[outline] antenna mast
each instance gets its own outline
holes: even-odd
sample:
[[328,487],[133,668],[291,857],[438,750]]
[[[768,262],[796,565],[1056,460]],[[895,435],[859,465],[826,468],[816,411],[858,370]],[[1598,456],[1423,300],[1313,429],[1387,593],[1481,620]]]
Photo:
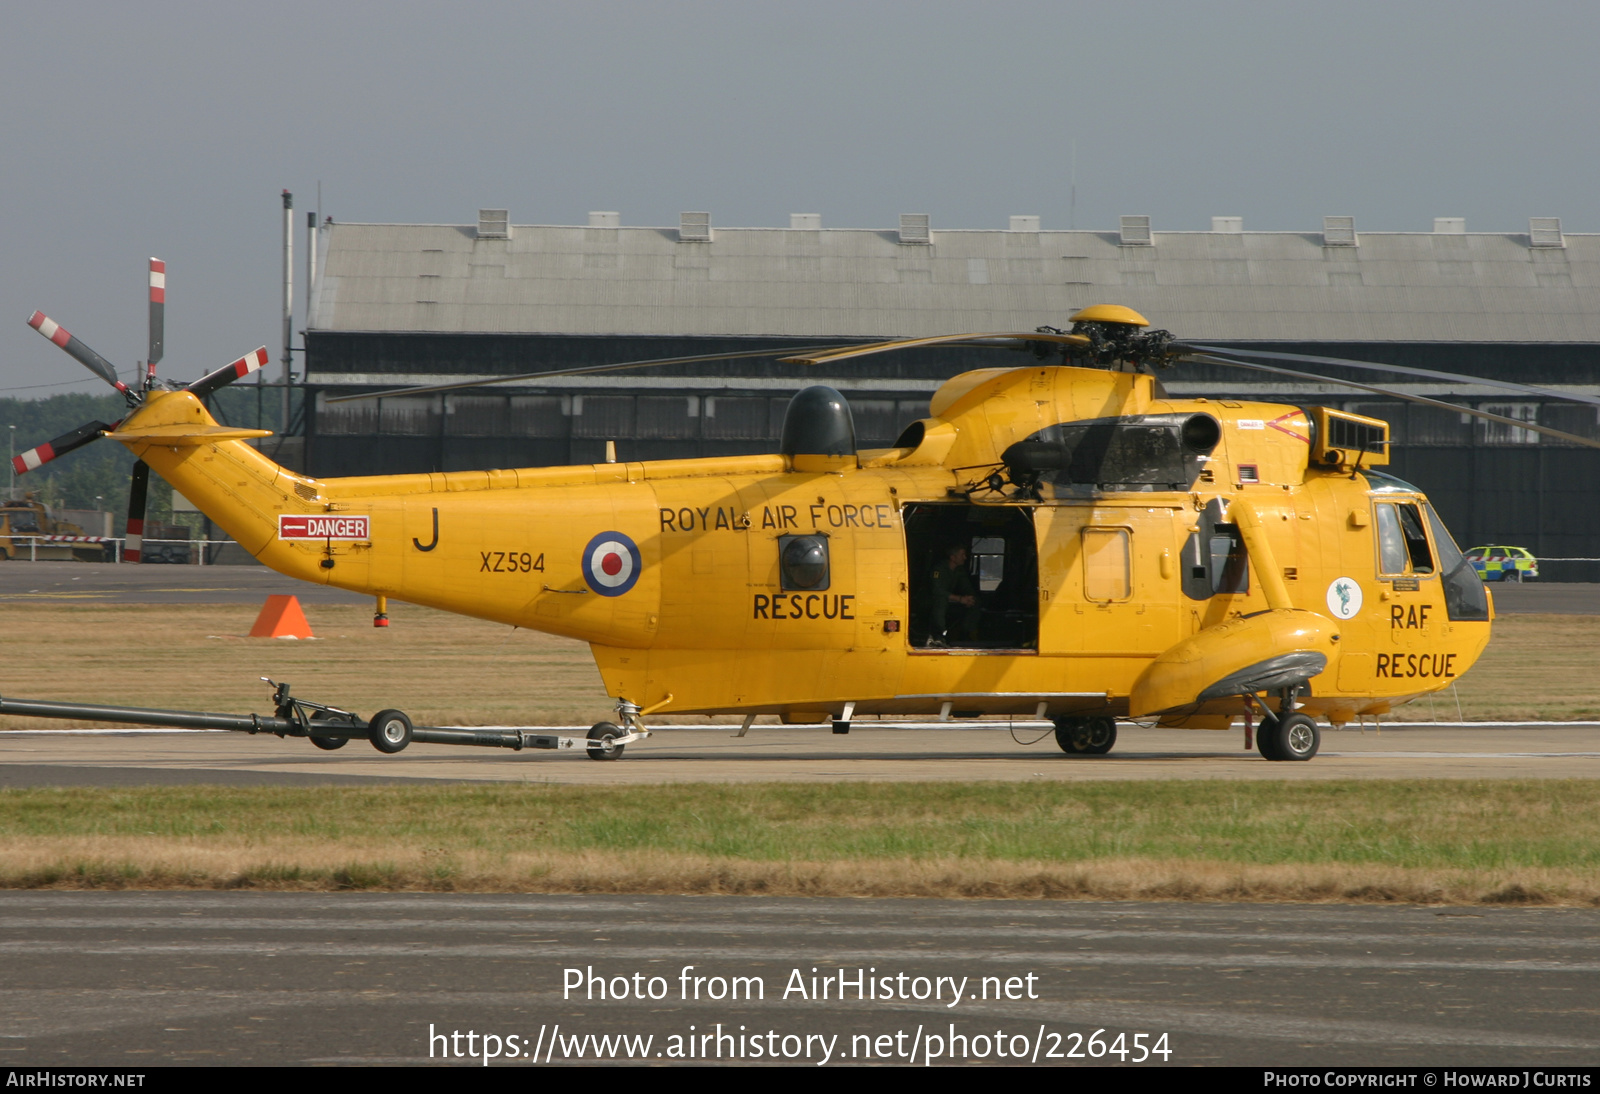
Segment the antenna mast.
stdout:
[[283,390],[282,399],[282,419],[280,436],[287,433],[289,427],[292,372],[292,322],[293,200],[291,192],[286,189],[282,191],[283,211],[283,222],[282,375]]

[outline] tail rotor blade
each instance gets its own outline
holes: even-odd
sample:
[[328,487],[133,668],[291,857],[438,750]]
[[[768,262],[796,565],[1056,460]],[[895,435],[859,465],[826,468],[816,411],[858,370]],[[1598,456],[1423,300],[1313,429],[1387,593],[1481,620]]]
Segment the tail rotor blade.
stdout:
[[149,261],[149,320],[148,365],[152,367],[161,361],[164,351],[164,315],[166,284],[166,266],[164,261],[153,257]]
[[125,395],[131,397],[130,389],[117,378],[116,368],[65,329],[41,312],[35,311],[29,319],[29,325]]
[[109,424],[98,421],[93,421],[41,445],[13,457],[12,464],[16,474],[21,475],[99,438],[103,433],[111,431],[120,423]]
[[123,562],[139,563],[142,559],[142,545],[150,470],[148,464],[141,460],[134,464],[130,487],[128,516],[123,555]]
[[237,379],[242,378],[265,367],[269,360],[267,347],[261,347],[237,360],[210,373],[189,385],[187,390],[198,397],[203,398]]

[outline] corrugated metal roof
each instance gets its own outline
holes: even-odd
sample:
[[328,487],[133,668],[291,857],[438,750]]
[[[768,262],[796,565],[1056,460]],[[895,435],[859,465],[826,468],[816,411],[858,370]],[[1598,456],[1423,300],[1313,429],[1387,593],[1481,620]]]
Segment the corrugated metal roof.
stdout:
[[959,331],[1021,330],[1064,322],[1075,309],[1101,301],[1125,304],[1185,339],[1299,341],[1600,342],[1600,235],[1566,235],[1566,247],[1532,247],[1528,234],[1359,233],[1359,246],[1324,247],[1321,232],[1154,232],[1154,246],[1122,246],[1117,231],[933,231],[931,244],[902,244],[896,231],[716,227],[711,242],[680,242],[675,228],[514,225],[509,239],[477,238],[475,226],[335,224],[330,228],[311,325],[316,330],[811,337],[912,337]]

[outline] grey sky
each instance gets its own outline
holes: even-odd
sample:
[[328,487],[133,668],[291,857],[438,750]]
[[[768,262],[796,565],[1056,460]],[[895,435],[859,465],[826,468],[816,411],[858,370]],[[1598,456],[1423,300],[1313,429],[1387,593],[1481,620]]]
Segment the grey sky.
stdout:
[[303,4],[5,3],[1,64],[4,208],[0,230],[0,395],[106,389],[24,325],[37,306],[129,372],[144,350],[144,262],[154,254],[170,264],[166,375],[188,380],[264,342],[277,353],[279,190],[294,190],[300,226],[322,182],[322,212],[346,221],[471,222],[480,206],[508,206],[515,223],[582,223],[588,210],[620,210],[625,224],[674,224],[680,210],[710,210],[717,225],[786,225],[789,212],[821,212],[825,227],[893,227],[900,212],[931,212],[935,227],[1004,227],[1009,213],[1040,213],[1046,228],[1067,228],[1075,142],[1078,227],[1114,228],[1119,213],[1150,213],[1157,229],[1205,229],[1212,214],[1243,215],[1247,229],[1317,229],[1324,214],[1353,214],[1363,230],[1428,230],[1433,216],[1466,216],[1469,230],[1525,231],[1529,215],[1560,215],[1567,231],[1596,232],[1599,5],[1589,2],[1071,2],[745,3]]

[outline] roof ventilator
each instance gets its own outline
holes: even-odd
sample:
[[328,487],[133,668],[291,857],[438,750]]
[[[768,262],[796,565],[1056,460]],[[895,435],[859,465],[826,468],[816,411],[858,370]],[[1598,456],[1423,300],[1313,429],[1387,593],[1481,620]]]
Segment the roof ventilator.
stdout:
[[591,211],[588,215],[588,226],[592,228],[615,228],[620,227],[620,212],[614,211]]
[[1353,216],[1324,216],[1323,221],[1323,246],[1343,246],[1356,247],[1358,243],[1355,227],[1355,220]]
[[1433,234],[1466,234],[1465,217],[1435,217],[1433,221]]
[[1534,247],[1546,247],[1565,248],[1565,243],[1559,217],[1531,217],[1529,221],[1530,244]]
[[820,230],[822,226],[820,213],[790,213],[790,230]]
[[480,209],[478,216],[477,239],[510,239],[510,228],[508,210],[502,209]]
[[1037,215],[1010,215],[1009,220],[1009,232],[1039,232],[1041,228],[1041,217]]
[[1211,220],[1213,233],[1219,233],[1238,234],[1243,233],[1243,216],[1213,216]]
[[903,244],[931,244],[931,219],[929,214],[901,214],[899,218],[899,242]]
[[711,225],[711,214],[707,212],[681,212],[680,217],[679,242],[710,242],[712,238]]
[[1149,215],[1125,215],[1120,217],[1120,243],[1124,246],[1149,246],[1154,245]]

